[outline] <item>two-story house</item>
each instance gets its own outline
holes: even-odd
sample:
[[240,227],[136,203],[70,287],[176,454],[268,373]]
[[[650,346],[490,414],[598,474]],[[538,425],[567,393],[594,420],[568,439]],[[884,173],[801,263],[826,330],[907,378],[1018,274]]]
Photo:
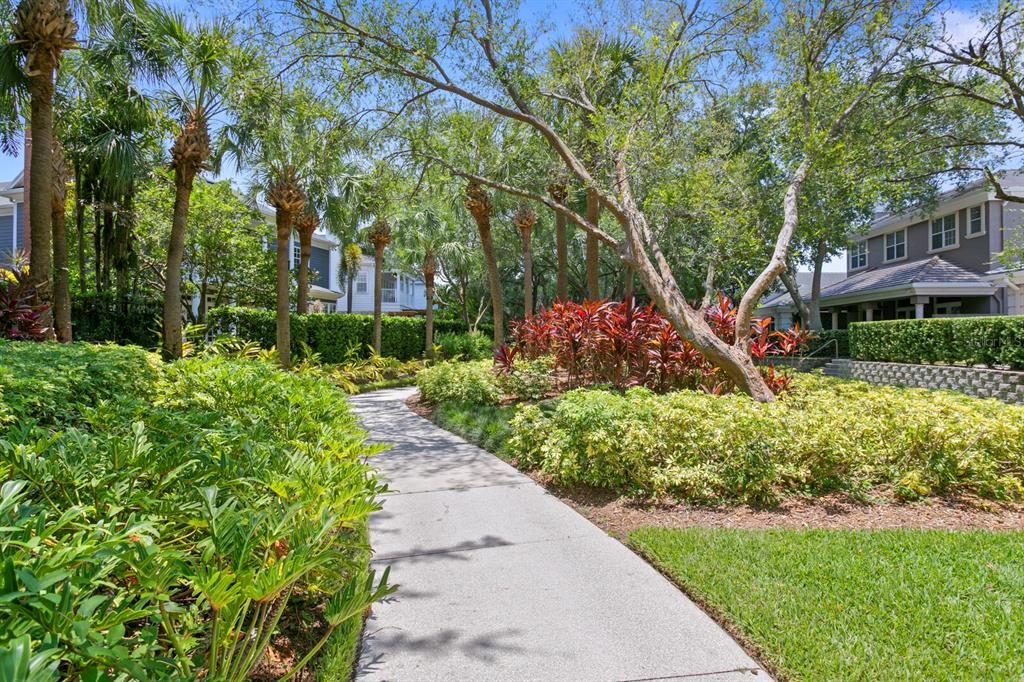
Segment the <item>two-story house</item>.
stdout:
[[[313,237],[309,266],[311,271],[310,305],[315,310],[325,312],[343,312],[347,310],[346,277],[341,268],[341,245],[335,237],[324,230],[317,230]],[[22,171],[10,182],[0,183],[0,266],[11,264],[16,254],[25,250],[28,243],[28,224]],[[423,312],[426,306],[425,285],[421,279],[409,273],[393,268],[382,273],[382,309],[384,313]],[[371,256],[364,256],[359,270],[354,277],[352,313],[372,313],[373,309],[375,263]],[[299,243],[297,234],[293,233],[289,245],[289,264],[293,270],[297,269],[299,260]],[[269,224],[274,225],[274,210],[262,205],[259,210]],[[198,294],[192,303],[193,313],[200,307]],[[277,242],[270,242],[268,248],[274,248]]]
[[[825,328],[846,328],[850,322],[862,321],[982,315],[1024,314],[1024,269],[1000,264],[997,254],[1020,241],[1024,232],[1024,205],[997,199],[985,180],[941,194],[933,206],[904,213],[879,215],[866,234],[854,235],[847,253],[846,277],[828,285],[821,290],[821,308]],[[783,317],[795,311],[790,298],[781,295],[767,299],[760,310]],[[1024,194],[1024,174],[1007,173],[1003,180],[1004,189],[1011,194]],[[801,296],[809,297],[809,290],[801,289]]]

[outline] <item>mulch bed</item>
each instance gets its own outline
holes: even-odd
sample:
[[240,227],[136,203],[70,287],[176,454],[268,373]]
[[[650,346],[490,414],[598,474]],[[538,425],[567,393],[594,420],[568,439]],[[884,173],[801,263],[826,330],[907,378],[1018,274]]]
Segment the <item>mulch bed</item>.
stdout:
[[[886,529],[903,528],[953,530],[980,529],[1002,531],[1024,531],[1024,505],[995,502],[974,497],[932,498],[919,502],[906,503],[896,500],[887,489],[874,490],[872,502],[864,502],[839,493],[811,498],[792,497],[786,499],[774,508],[758,509],[747,506],[730,506],[712,507],[673,501],[654,502],[623,497],[609,491],[581,486],[566,487],[554,485],[548,478],[537,472],[525,472],[532,478],[593,523],[624,542],[630,531],[643,526],[679,527],[826,529]],[[427,419],[432,419],[433,409],[415,394],[405,402],[413,412]]]

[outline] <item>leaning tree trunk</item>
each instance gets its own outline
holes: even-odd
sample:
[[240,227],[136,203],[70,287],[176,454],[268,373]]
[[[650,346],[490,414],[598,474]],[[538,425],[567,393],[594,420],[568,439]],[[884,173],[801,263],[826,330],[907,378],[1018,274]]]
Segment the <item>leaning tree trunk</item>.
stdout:
[[434,311],[433,307],[436,267],[436,260],[432,250],[427,249],[424,255],[422,270],[424,278],[426,299],[425,322],[425,354],[427,358],[433,359],[435,355],[434,350]]
[[823,327],[821,320],[821,290],[822,274],[824,263],[827,257],[827,244],[824,238],[820,238],[818,242],[815,257],[810,300],[808,305],[811,317],[811,321],[809,328],[814,331],[821,331]]
[[[568,290],[568,250],[567,217],[562,213],[556,210],[555,215],[556,239],[556,290],[555,295],[557,300],[567,301],[569,297]],[[568,195],[565,185],[554,181],[548,187],[548,191],[553,200],[564,205]]]
[[175,171],[175,197],[173,218],[168,247],[165,277],[165,292],[163,306],[163,354],[166,360],[180,358],[182,354],[183,301],[181,292],[182,268],[189,205],[195,176],[203,167],[210,153],[209,131],[203,111],[195,111],[188,118],[177,136],[171,149],[172,165]]
[[799,289],[798,281],[793,271],[792,272],[787,265],[787,269],[780,273],[779,277],[790,296],[799,315],[803,322],[805,328],[810,328],[813,320],[811,308],[803,297]]
[[533,312],[533,283],[532,260],[532,231],[537,219],[536,213],[527,205],[523,204],[517,210],[513,218],[514,223],[520,234],[522,244],[524,263],[524,317],[531,317]]
[[477,225],[481,240],[488,276],[494,324],[493,343],[495,350],[504,344],[503,296],[491,231],[490,216],[492,206],[489,194],[478,183],[470,183],[465,190],[465,205],[473,217]]
[[[591,300],[598,300],[600,296],[599,275],[599,241],[595,235],[588,233],[586,240],[586,275],[587,297]],[[598,225],[600,214],[600,206],[598,194],[595,190],[588,189],[586,197],[586,220],[593,225]]]
[[51,198],[51,220],[53,255],[53,298],[54,324],[57,341],[68,343],[72,340],[70,289],[65,222],[67,175],[67,170],[64,155],[59,141],[54,138]]

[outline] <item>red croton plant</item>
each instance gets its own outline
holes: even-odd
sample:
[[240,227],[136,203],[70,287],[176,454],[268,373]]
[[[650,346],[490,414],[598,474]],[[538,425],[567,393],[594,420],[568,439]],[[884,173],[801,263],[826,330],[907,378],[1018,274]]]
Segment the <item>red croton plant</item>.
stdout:
[[28,268],[17,266],[13,268],[0,267],[0,339],[43,341],[49,337],[49,329],[41,323],[41,316],[47,307],[33,304],[34,287],[28,282]]
[[[586,301],[582,303],[558,302],[530,317],[513,323],[511,330],[512,346],[500,348],[495,357],[498,371],[512,373],[518,357],[530,360],[549,355],[554,358],[557,381],[562,389],[595,384],[610,384],[621,388],[644,386],[658,392],[681,389],[694,389],[716,394],[734,391],[735,387],[724,373],[705,359],[691,344],[681,338],[670,322],[651,305],[639,307],[632,302]],[[770,317],[752,321],[752,355],[759,359],[772,355],[792,355],[805,349],[810,335],[797,327],[791,330],[770,332]],[[705,310],[705,318],[717,335],[729,344],[734,341],[737,311],[730,299],[720,294],[718,304]],[[763,365],[761,370],[769,387],[777,394],[788,388],[789,377]]]

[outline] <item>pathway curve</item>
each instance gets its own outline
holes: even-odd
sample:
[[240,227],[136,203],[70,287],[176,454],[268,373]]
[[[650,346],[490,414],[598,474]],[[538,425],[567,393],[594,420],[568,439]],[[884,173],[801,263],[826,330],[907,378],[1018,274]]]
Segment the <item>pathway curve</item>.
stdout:
[[456,680],[634,681],[645,680],[768,680],[766,673],[711,619],[651,566],[511,466],[412,413],[404,403],[413,389],[393,389],[356,396],[350,401],[374,441],[393,443],[394,448],[374,459],[391,489],[381,510],[370,518],[370,534],[376,567],[391,566],[391,579],[401,587],[386,603],[376,604],[367,623],[356,679],[397,681]]

